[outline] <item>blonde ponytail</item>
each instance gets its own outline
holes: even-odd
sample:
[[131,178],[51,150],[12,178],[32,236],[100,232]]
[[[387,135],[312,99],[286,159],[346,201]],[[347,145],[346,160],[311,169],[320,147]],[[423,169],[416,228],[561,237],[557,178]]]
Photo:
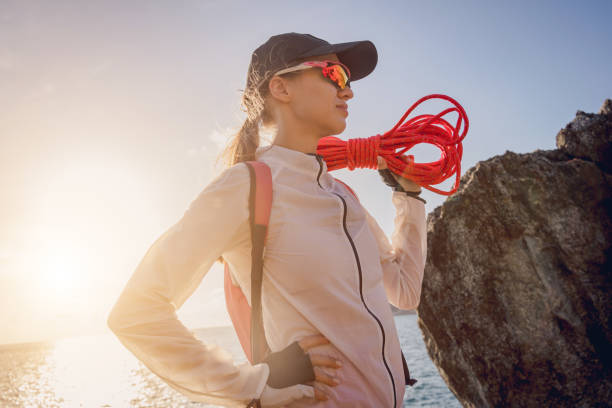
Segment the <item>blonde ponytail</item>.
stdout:
[[255,152],[260,144],[260,133],[259,135],[260,124],[265,126],[272,121],[269,109],[266,109],[266,102],[265,98],[268,94],[268,86],[270,73],[266,73],[266,77],[260,78],[256,70],[250,70],[250,80],[247,80],[247,84],[257,84],[246,88],[243,92],[241,100],[241,110],[247,114],[247,118],[238,132],[234,134],[225,148],[220,157],[223,157],[226,166],[230,167],[240,162],[252,160],[255,160]]
[[[260,144],[260,125],[267,126],[275,122],[267,105],[266,98],[269,94],[268,85],[272,72],[268,71],[261,78],[256,70],[249,70],[250,79],[246,83],[257,84],[243,91],[241,103],[243,109],[240,109],[247,114],[247,118],[238,132],[233,135],[226,146],[217,159],[223,158],[226,167],[230,167],[241,162],[255,160],[255,153]],[[281,75],[286,78],[292,78],[298,76],[300,72],[290,72]],[[216,261],[223,263],[223,258],[221,255]]]
[[[245,90],[242,97],[242,103],[243,109],[247,114],[247,118],[238,132],[235,133],[217,159],[223,158],[226,167],[230,167],[241,162],[255,160],[255,153],[260,144],[260,136],[259,131],[260,123],[265,124],[271,122],[271,117],[266,108],[264,96],[260,92],[260,88],[267,89],[267,80],[263,85],[257,88]],[[224,260],[221,255],[217,261],[223,264]],[[254,81],[254,83],[259,83],[259,81]]]
[[254,120],[247,118],[238,132],[233,135],[222,154],[226,166],[230,167],[237,163],[246,161],[255,160],[255,152],[260,143],[259,128],[259,120]]

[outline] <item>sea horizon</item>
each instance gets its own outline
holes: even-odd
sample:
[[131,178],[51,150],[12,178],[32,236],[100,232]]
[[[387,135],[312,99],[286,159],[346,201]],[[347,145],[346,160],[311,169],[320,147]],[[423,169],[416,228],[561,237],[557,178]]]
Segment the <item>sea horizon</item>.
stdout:
[[[110,331],[102,334],[87,334],[62,338],[58,340],[8,343],[0,345],[0,384],[0,406],[8,408],[30,406],[71,407],[95,406],[106,407],[215,407],[207,404],[193,402],[171,388],[133,356]],[[444,382],[428,355],[417,321],[417,316],[413,314],[404,314],[395,316],[400,342],[413,378],[418,381],[413,387],[407,387],[404,397],[404,406],[433,407],[457,407],[461,406]],[[190,329],[197,338],[208,344],[218,344],[232,354],[237,363],[247,361],[232,327],[227,325]]]

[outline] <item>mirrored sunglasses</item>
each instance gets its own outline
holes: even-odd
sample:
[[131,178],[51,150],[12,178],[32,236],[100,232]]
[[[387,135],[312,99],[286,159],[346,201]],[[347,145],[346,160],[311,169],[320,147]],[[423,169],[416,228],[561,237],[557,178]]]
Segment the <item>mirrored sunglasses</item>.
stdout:
[[321,68],[323,76],[331,81],[340,89],[345,89],[345,87],[350,86],[350,71],[347,66],[337,61],[326,60],[324,61],[307,61],[293,67],[290,67],[277,72],[273,75],[281,75],[290,72],[312,68]]

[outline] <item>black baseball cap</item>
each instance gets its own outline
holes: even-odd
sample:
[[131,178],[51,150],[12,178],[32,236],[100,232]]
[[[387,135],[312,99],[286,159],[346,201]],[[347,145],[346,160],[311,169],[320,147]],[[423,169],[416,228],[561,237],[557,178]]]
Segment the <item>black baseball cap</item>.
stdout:
[[351,73],[351,82],[364,78],[374,70],[378,58],[376,48],[372,42],[367,40],[333,44],[309,34],[291,32],[272,36],[263,44],[258,47],[252,54],[247,77],[247,89],[253,86],[252,79],[253,72],[258,74],[259,86],[276,72],[294,65],[296,60],[303,58],[333,53],[337,55],[339,60],[348,67]]

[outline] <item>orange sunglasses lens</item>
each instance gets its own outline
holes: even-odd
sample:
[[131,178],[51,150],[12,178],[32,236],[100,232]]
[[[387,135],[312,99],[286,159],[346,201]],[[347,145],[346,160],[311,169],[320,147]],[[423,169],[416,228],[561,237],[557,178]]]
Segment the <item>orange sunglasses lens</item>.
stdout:
[[322,72],[324,76],[334,82],[340,89],[344,89],[346,86],[350,86],[350,79],[348,74],[344,68],[341,65],[337,64],[323,68]]

